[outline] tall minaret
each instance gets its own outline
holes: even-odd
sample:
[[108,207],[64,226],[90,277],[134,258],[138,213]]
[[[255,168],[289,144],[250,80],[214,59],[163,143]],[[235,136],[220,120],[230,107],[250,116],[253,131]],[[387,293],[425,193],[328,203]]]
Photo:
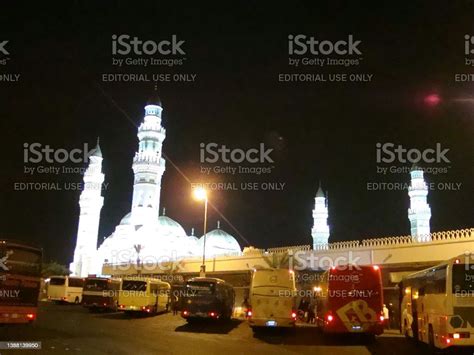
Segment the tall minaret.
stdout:
[[100,147],[98,138],[96,147],[89,157],[89,164],[84,174],[83,183],[84,181],[84,187],[79,199],[80,211],[76,245],[73,262],[69,265],[73,275],[85,277],[90,273],[94,273],[94,261],[97,250],[98,234],[101,209],[103,205],[103,197],[101,196],[102,184],[104,180],[104,175],[102,172],[102,153]]
[[159,98],[155,97],[146,103],[144,120],[141,124],[138,129],[139,148],[133,160],[134,181],[131,222],[135,225],[142,225],[146,223],[155,222],[159,215],[159,210],[161,183],[162,177],[165,170],[165,161],[162,157],[162,145],[166,135],[166,131],[161,125],[162,104]]
[[415,166],[413,166],[410,172],[411,178],[411,183],[409,187],[410,207],[408,210],[408,216],[411,226],[411,235],[414,240],[422,242],[430,240],[430,226],[431,210],[429,205],[427,202],[428,189],[423,176],[423,170]]
[[325,195],[321,187],[320,183],[315,199],[315,206],[313,212],[313,225],[311,234],[313,239],[313,249],[319,244],[327,244],[330,232],[329,233],[328,216],[328,209]]

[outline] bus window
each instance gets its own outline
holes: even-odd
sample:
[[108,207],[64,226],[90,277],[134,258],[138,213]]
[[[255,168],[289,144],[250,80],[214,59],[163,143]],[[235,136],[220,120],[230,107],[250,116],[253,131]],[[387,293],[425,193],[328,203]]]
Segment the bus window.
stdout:
[[108,280],[98,279],[88,279],[85,283],[84,287],[84,291],[102,291],[107,290],[109,285]]
[[63,278],[57,278],[54,277],[50,279],[50,283],[48,284],[55,286],[61,286],[65,284],[65,280],[67,279]]
[[84,284],[84,280],[79,278],[69,278],[69,281],[68,286],[71,287],[75,287],[82,288]]
[[214,294],[215,290],[215,285],[214,283],[204,282],[189,282],[186,287],[187,287],[187,296],[199,296],[210,295]]
[[41,261],[42,255],[40,253],[17,247],[10,247],[12,248],[0,249],[0,258],[6,257],[6,267],[8,268],[8,272],[12,274],[19,274],[26,275],[39,276],[41,268]]
[[146,281],[130,280],[124,280],[122,286],[122,290],[131,291],[146,291],[147,289],[147,283]]
[[[426,275],[426,282],[424,288],[424,294],[442,294],[446,292],[446,278],[447,266],[445,265],[434,269],[427,274]],[[422,295],[420,288],[420,296]]]
[[470,264],[453,264],[452,283],[452,293],[474,293],[474,269],[472,269]]

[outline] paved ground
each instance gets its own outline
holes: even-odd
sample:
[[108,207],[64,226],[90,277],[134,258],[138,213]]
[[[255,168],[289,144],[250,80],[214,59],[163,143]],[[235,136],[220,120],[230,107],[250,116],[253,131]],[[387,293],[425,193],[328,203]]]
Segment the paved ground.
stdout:
[[286,332],[276,331],[264,333],[255,337],[245,321],[235,320],[228,324],[212,324],[206,323],[189,325],[179,316],[174,316],[169,313],[151,317],[133,318],[120,313],[90,313],[80,306],[66,305],[58,305],[42,303],[36,324],[26,326],[0,326],[0,341],[30,341],[34,340],[42,342],[42,350],[27,351],[21,350],[0,350],[0,354],[21,354],[25,353],[38,354],[67,354],[74,353],[95,354],[257,354],[384,354],[429,354],[425,346],[412,344],[394,332],[380,337],[373,343],[367,344],[363,340],[346,336],[333,338],[324,337],[313,327],[302,327]]

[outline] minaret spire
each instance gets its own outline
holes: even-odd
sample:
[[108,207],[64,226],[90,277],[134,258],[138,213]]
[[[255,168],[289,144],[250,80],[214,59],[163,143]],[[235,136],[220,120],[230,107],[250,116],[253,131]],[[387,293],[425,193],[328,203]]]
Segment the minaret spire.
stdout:
[[316,249],[318,245],[324,244],[328,243],[329,234],[328,217],[328,213],[327,200],[321,186],[321,181],[319,181],[319,186],[316,194],[315,201],[315,206],[313,212],[313,225],[311,233],[313,240],[313,248]]
[[104,178],[102,171],[102,154],[98,144],[93,153],[89,157],[89,164],[84,174],[83,183],[84,181],[84,187],[79,199],[80,211],[76,244],[73,261],[70,265],[70,269],[74,275],[84,277],[91,273],[96,273],[95,267],[99,226],[100,220],[100,214],[104,199],[101,195],[102,185]]
[[162,145],[166,135],[166,131],[161,124],[162,104],[160,98],[155,94],[148,101],[145,107],[145,114],[144,119],[138,129],[139,146],[134,158],[132,167],[135,175],[134,181],[131,222],[135,225],[141,225],[155,221],[159,214],[159,209],[162,177],[165,170],[165,161],[162,157]]
[[410,200],[410,207],[408,210],[408,216],[411,227],[411,235],[414,240],[421,242],[430,240],[430,226],[431,210],[429,204],[427,203],[428,187],[424,180],[423,169],[413,165],[410,172],[411,180],[408,193]]

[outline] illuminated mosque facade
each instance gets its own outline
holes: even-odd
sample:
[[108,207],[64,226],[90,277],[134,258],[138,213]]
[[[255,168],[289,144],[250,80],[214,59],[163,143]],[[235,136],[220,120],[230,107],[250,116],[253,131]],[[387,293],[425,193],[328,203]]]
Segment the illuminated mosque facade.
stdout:
[[[76,244],[73,261],[70,266],[73,275],[85,277],[90,274],[100,274],[104,263],[120,264],[124,263],[165,261],[171,258],[183,258],[203,255],[204,235],[199,238],[192,231],[190,236],[178,222],[165,215],[164,210],[159,216],[162,177],[167,166],[162,156],[162,146],[166,136],[166,131],[162,124],[162,104],[158,97],[148,101],[145,107],[145,115],[138,129],[138,150],[135,155],[132,166],[134,176],[133,195],[130,212],[123,217],[111,235],[104,239],[97,249],[100,214],[104,200],[101,194],[104,177],[102,170],[102,154],[98,141],[96,148],[89,158],[89,164],[84,174],[84,188],[79,198],[80,212]],[[427,200],[428,191],[421,168],[411,168],[411,183],[409,188],[410,206],[408,213],[412,237],[418,241],[425,241],[429,237],[431,212]],[[330,233],[327,198],[320,185],[316,194],[313,214],[313,225],[311,231],[314,250],[320,245],[327,245]],[[219,222],[217,228],[206,233],[205,254],[209,257],[224,255],[235,255],[241,253],[241,247],[234,237],[220,228]]]

